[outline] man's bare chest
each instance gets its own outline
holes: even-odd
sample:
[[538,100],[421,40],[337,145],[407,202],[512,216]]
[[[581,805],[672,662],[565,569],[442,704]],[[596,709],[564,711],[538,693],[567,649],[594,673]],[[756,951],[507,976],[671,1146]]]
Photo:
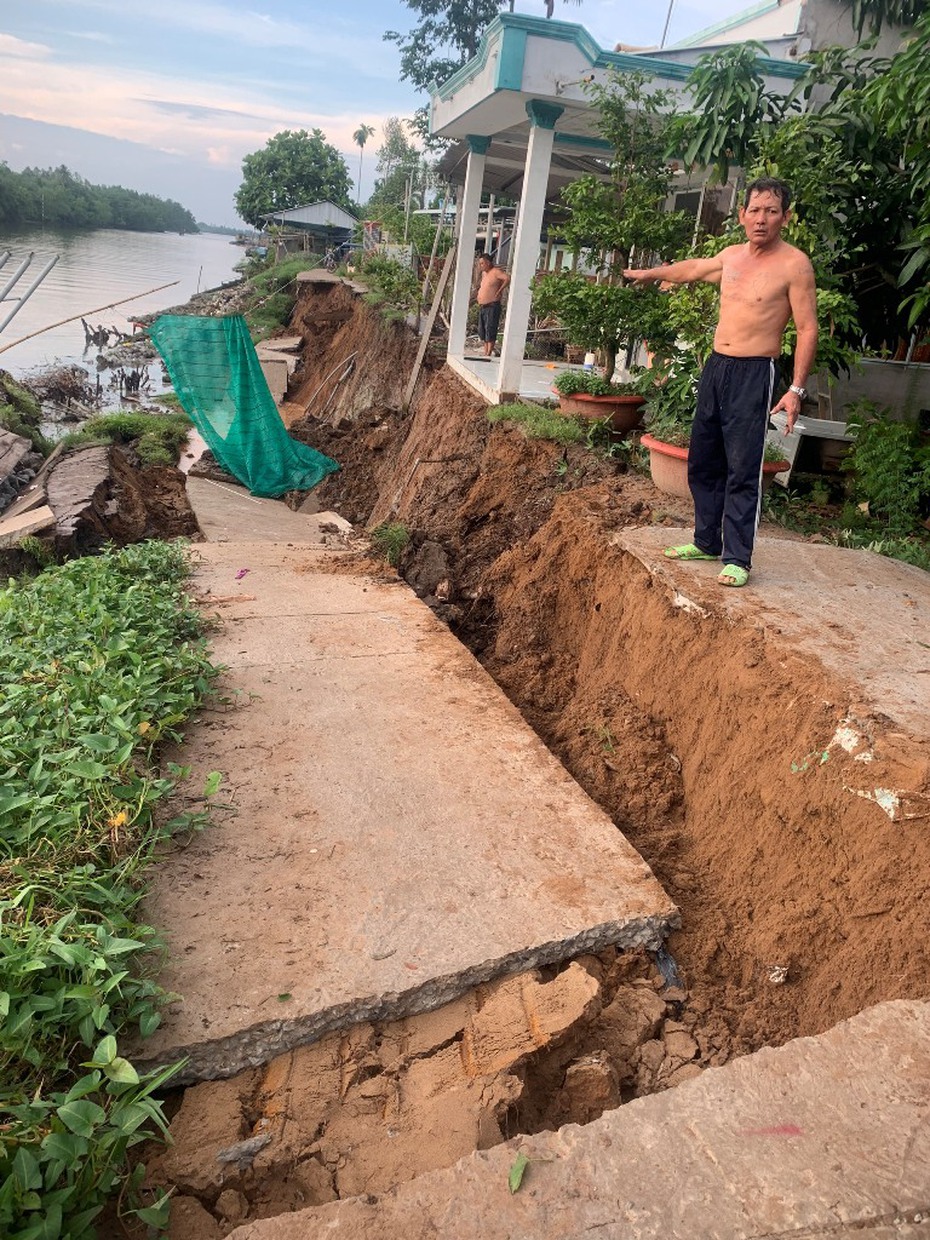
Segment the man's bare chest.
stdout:
[[780,264],[735,260],[726,264],[721,275],[721,307],[740,305],[754,306],[760,309],[767,307],[781,307],[788,302],[788,281]]

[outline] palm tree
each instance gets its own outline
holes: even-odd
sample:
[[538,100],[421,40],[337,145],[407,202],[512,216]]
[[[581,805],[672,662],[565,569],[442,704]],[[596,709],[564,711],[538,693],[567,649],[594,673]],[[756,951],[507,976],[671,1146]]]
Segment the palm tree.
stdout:
[[353,134],[353,141],[359,146],[360,150],[358,182],[358,199],[361,203],[361,181],[363,152],[364,146],[371,135],[375,132],[374,127],[363,123],[358,128]]
[[[545,0],[546,6],[546,18],[552,18],[554,11],[554,6],[555,0]],[[584,0],[566,0],[566,2],[580,5]],[[512,4],[511,6],[511,12],[512,10]]]

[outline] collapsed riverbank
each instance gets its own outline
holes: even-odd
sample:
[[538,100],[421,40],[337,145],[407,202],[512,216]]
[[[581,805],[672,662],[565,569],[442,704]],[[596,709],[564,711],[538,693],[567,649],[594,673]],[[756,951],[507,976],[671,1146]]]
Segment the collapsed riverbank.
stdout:
[[[849,598],[848,612],[812,625],[813,597],[795,614],[767,598],[764,553],[756,587],[727,598],[683,567],[668,579],[651,570],[637,539],[688,523],[686,507],[659,494],[626,458],[527,438],[517,425],[488,423],[484,406],[433,358],[410,410],[401,401],[417,340],[401,326],[387,322],[344,284],[304,288],[290,327],[304,341],[284,412],[293,435],[340,461],[343,470],[320,485],[315,500],[364,526],[400,525],[408,538],[399,573],[471,649],[550,748],[644,857],[682,913],[665,957],[608,953],[581,959],[581,1000],[569,998],[579,974],[566,959],[552,973],[565,979],[564,1022],[550,1044],[515,1053],[464,1129],[475,1146],[573,1121],[584,1122],[632,1097],[667,1089],[741,1054],[820,1032],[882,999],[926,997],[929,957],[922,920],[930,874],[930,845],[920,827],[930,805],[930,743],[919,713],[905,709],[906,692],[862,680],[862,642],[880,647],[880,626],[847,591],[862,572],[895,598],[902,625],[889,630],[888,658],[919,655],[906,626],[926,615],[926,576],[865,554],[837,551],[836,577],[811,578],[811,591]],[[411,1067],[425,1100],[442,1108],[456,1091],[445,1061],[468,1040],[468,1008],[394,1026],[365,1023],[225,1082],[197,1084],[176,1099],[175,1151],[153,1169],[154,1182],[176,1184],[192,1223],[176,1240],[208,1224],[227,1234],[238,1222],[361,1192],[378,1192],[460,1155],[462,1147],[412,1141],[401,1167],[387,1149],[398,1100],[412,1100]],[[280,1116],[300,1116],[285,1149],[272,1143],[233,1171],[214,1154],[270,1132]],[[891,814],[876,799],[881,790],[895,789]],[[409,1130],[429,1131],[414,1108]],[[843,651],[859,654],[844,672]]]

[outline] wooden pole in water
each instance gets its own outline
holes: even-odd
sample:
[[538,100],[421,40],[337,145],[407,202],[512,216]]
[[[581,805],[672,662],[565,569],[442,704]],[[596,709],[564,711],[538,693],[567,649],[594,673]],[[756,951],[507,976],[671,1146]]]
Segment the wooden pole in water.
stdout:
[[70,317],[42,328],[6,345],[0,346],[0,354],[22,343],[57,327],[126,303],[176,285],[181,281],[177,280],[134,295]]

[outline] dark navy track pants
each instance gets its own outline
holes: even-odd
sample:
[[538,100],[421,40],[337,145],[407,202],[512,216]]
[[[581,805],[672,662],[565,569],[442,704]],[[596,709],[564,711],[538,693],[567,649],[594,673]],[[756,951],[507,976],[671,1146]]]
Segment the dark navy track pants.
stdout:
[[701,374],[688,460],[688,479],[695,506],[695,544],[708,554],[722,555],[723,562],[749,569],[761,505],[762,462],[774,381],[774,361],[766,357],[733,357],[713,352]]

